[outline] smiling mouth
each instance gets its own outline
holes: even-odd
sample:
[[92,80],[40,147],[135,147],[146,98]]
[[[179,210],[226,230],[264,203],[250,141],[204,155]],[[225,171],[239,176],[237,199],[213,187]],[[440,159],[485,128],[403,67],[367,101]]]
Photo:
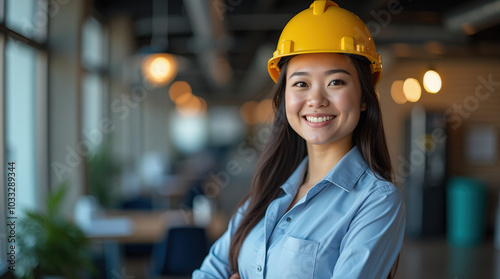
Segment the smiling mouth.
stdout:
[[305,118],[308,122],[317,123],[325,122],[331,120],[335,118],[335,116],[333,116],[329,115],[331,116],[315,117],[309,116],[305,116]]

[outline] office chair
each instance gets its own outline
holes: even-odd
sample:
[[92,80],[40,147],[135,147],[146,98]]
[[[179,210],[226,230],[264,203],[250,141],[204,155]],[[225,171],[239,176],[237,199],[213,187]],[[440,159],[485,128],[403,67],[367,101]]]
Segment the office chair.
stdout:
[[119,207],[124,210],[136,210],[149,211],[153,210],[153,203],[151,198],[149,197],[137,196],[139,197],[134,197],[127,200],[122,201]]
[[[123,210],[146,211],[153,211],[153,204],[152,199],[148,197],[138,196],[124,201],[120,204],[119,208]],[[126,258],[143,258],[147,256],[151,255],[152,249],[152,244],[132,243],[127,244],[122,244],[121,248],[123,251]]]
[[193,271],[201,266],[202,262],[208,253],[210,245],[204,228],[198,227],[176,227],[170,229],[167,233],[166,238],[160,243],[154,246],[151,261],[151,274],[153,277],[164,276],[190,276]]

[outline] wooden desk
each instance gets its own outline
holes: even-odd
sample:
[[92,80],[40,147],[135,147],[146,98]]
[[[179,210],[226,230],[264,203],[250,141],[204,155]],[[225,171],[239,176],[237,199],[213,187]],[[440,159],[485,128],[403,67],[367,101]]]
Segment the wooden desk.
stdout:
[[106,240],[113,239],[120,243],[154,243],[160,241],[166,234],[169,228],[180,226],[187,226],[192,225],[192,219],[189,214],[185,214],[179,210],[168,210],[166,211],[111,211],[107,212],[105,217],[98,220],[101,223],[105,223],[107,218],[113,220],[122,219],[124,222],[128,220],[131,226],[129,232],[111,233],[101,234],[97,233],[93,234],[89,234],[89,238],[96,240]]
[[[115,235],[112,231],[104,234],[97,232],[88,233],[88,237],[93,240],[114,240],[120,243],[156,243],[166,236],[167,231],[172,227],[189,226],[193,225],[192,211],[171,210],[161,211],[141,211],[126,210],[122,211],[108,211],[105,216],[97,221],[101,224],[106,224],[106,219],[112,220],[117,220],[128,221],[129,225],[125,232],[119,229]],[[227,218],[221,213],[216,213],[213,217],[211,222],[206,228],[208,238],[213,242],[223,234],[227,227]]]
[[[106,278],[113,279],[117,276],[113,272],[122,268],[125,260],[122,252],[120,248],[121,244],[135,243],[152,244],[159,242],[165,237],[169,229],[173,227],[193,225],[192,211],[171,210],[161,211],[127,211],[108,211],[105,217],[101,217],[98,221],[107,228],[101,231],[96,227],[91,227],[87,233],[89,239],[96,241],[104,256],[104,262],[106,273]],[[216,213],[209,225],[205,228],[209,239],[213,242],[223,234],[227,227],[227,219],[224,214]],[[113,220],[118,221],[116,230],[113,230]],[[119,227],[119,223],[124,223],[128,225]]]

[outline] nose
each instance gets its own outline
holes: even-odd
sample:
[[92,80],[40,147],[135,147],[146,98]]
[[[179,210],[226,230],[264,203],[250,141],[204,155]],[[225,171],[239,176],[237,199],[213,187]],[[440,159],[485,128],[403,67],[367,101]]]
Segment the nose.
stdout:
[[329,102],[325,92],[326,91],[321,88],[318,87],[310,90],[309,93],[307,100],[307,105],[310,107],[314,108],[318,108],[328,106]]

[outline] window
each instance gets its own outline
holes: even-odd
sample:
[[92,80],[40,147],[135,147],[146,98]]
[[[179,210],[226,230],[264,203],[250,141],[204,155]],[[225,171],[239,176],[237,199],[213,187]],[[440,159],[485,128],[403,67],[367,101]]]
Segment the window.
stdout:
[[193,153],[202,150],[206,146],[208,139],[207,118],[203,115],[194,115],[184,116],[174,112],[171,115],[171,126],[170,126],[173,142],[178,149],[180,151],[184,153]]
[[36,66],[35,53],[34,49],[21,43],[9,39],[6,44],[5,55],[5,145],[6,162],[15,162],[16,169],[16,184],[18,185],[16,193],[16,215],[19,216],[22,211],[29,208],[36,208],[38,205],[36,184],[37,186],[36,163],[37,159],[36,140],[36,114],[35,105],[36,91],[35,70]]
[[28,0],[6,0],[6,26],[13,31],[33,40],[40,42],[45,40],[47,32],[48,19],[53,14],[57,12],[58,5],[47,5],[48,1]]
[[[0,0],[0,16],[2,28],[0,28],[0,103],[2,113],[0,117],[0,143],[5,154],[0,165],[0,181],[7,182],[8,162],[15,162],[15,211],[7,211],[7,184],[2,182],[0,192],[1,205],[0,212],[0,223],[6,224],[7,218],[12,216],[20,218],[26,209],[37,209],[40,205],[40,198],[44,196],[40,189],[45,189],[47,181],[46,173],[47,159],[46,131],[47,127],[47,86],[47,51],[44,44],[50,12],[46,9],[48,1],[44,0]],[[5,226],[0,226],[0,269],[7,261],[7,232]]]
[[[99,123],[103,118],[103,105],[104,87],[102,79],[100,75],[91,73],[86,73],[82,81],[82,128],[85,134],[91,134],[100,128]],[[95,145],[90,146],[91,151],[94,151]]]
[[84,22],[82,29],[82,63],[85,69],[90,70],[101,70],[105,65],[106,60],[105,49],[106,44],[105,39],[105,32],[101,23],[94,18],[92,16]]
[[[91,134],[99,129],[99,123],[105,117],[106,97],[105,93],[106,89],[107,74],[105,70],[107,58],[106,53],[106,33],[102,24],[93,17],[89,17],[84,23],[82,27],[82,64],[85,71],[82,81],[82,126],[84,133]],[[95,149],[102,142],[94,142],[89,148],[92,153]]]

